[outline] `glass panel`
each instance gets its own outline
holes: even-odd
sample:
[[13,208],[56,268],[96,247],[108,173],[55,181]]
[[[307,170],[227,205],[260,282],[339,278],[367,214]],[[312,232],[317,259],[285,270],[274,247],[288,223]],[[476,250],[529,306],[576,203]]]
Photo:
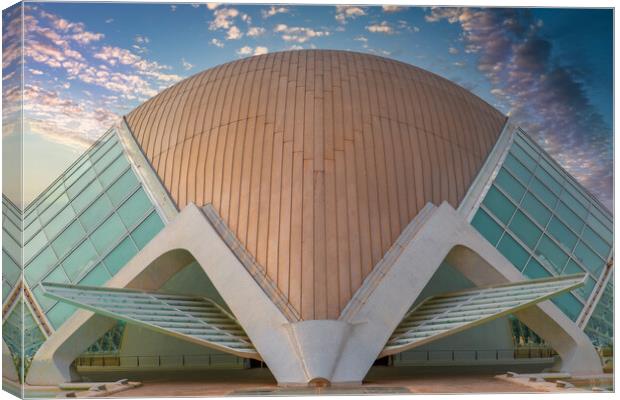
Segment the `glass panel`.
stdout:
[[479,209],[476,214],[472,221],[472,225],[492,244],[495,245],[498,241],[503,231],[502,227],[495,222],[483,209]]
[[517,210],[517,211],[511,222],[509,226],[510,230],[515,233],[517,237],[533,250],[538,240],[542,234],[542,231],[526,216],[522,212]]
[[581,219],[566,206],[563,202],[559,202],[556,210],[556,214],[559,215],[563,222],[573,229],[576,233],[580,233],[584,223]]
[[604,239],[609,243],[612,243],[613,239],[613,233],[608,229],[599,221],[592,215],[588,215],[587,221],[589,226],[596,232]]
[[79,220],[83,225],[86,230],[90,232],[97,226],[111,213],[113,209],[112,205],[107,196],[103,195],[98,199],[85,211],[80,215]]
[[551,220],[547,229],[548,232],[560,243],[565,246],[565,249],[569,255],[577,241],[577,236],[570,231],[566,225],[561,222],[554,216]]
[[130,237],[127,237],[113,250],[108,254],[104,260],[105,264],[110,272],[114,275],[136,254],[138,250]]
[[84,173],[72,186],[67,189],[67,193],[72,199],[76,197],[96,176],[95,170],[90,169]]
[[545,235],[543,235],[539,243],[536,253],[540,255],[541,259],[549,262],[554,268],[558,272],[562,271],[566,262],[568,258],[567,254],[548,237]]
[[594,288],[596,282],[589,276],[588,276],[583,286],[577,289],[576,291],[581,297],[584,301],[587,301],[590,295]]
[[37,213],[41,216],[45,213],[47,208],[55,203],[58,198],[64,193],[65,189],[62,180],[60,180],[55,183],[53,187],[47,190],[49,194],[46,196],[44,196],[41,202],[37,207]]
[[164,226],[162,222],[157,213],[154,210],[132,233],[131,235],[133,238],[139,249],[143,248]]
[[40,221],[43,226],[60,211],[69,201],[67,195],[63,193],[53,204],[42,213],[40,215]]
[[505,166],[518,178],[526,185],[528,184],[529,180],[532,175],[530,171],[513,156],[510,154],[508,154],[504,163],[504,167]]
[[47,238],[44,233],[45,232],[41,231],[36,235],[25,245],[23,250],[24,252],[24,262],[28,263],[27,262],[48,243]]
[[64,269],[71,282],[76,282],[76,278],[84,271],[88,270],[94,263],[98,256],[92,244],[86,239],[82,244],[75,249],[65,260],[63,264]]
[[539,167],[536,171],[535,174],[540,180],[542,182],[552,191],[556,193],[556,196],[558,193],[559,195],[562,190],[562,185],[554,180],[545,170]]
[[577,264],[574,260],[570,259],[567,264],[563,272],[564,275],[568,275],[580,273],[585,273],[584,269]]
[[120,218],[116,214],[112,214],[99,228],[92,233],[91,238],[92,242],[100,254],[104,254],[107,249],[114,243],[120,239],[126,232],[125,228]]
[[560,196],[561,200],[573,210],[576,214],[585,219],[587,217],[588,213],[586,206],[587,206],[587,203],[581,204],[572,196],[565,190]]
[[517,269],[522,270],[526,263],[529,257],[529,253],[520,245],[508,234],[504,234],[497,247],[497,248]]
[[35,219],[33,222],[24,229],[24,241],[28,241],[32,236],[34,234],[41,228],[41,225],[38,219]]
[[74,169],[75,173],[69,173],[65,180],[65,187],[69,187],[79,179],[87,170],[91,168],[91,163],[88,157],[84,157],[78,165],[75,166],[78,167]]
[[100,174],[99,179],[105,187],[109,186],[117,177],[129,167],[128,163],[124,156],[121,156],[115,160],[104,172]]
[[98,160],[95,162],[94,167],[96,171],[100,173],[102,171],[122,152],[122,146],[117,142],[113,147]]
[[599,276],[606,262],[599,257],[580,240],[574,251],[574,256],[585,265],[594,276],[597,277]]
[[522,208],[537,222],[543,227],[545,227],[551,216],[551,211],[548,209],[538,200],[530,193],[528,191],[525,196],[522,202]]
[[55,329],[58,329],[67,318],[71,316],[76,309],[75,307],[64,303],[58,302],[47,314],[48,319]]
[[608,229],[613,230],[613,219],[607,212],[603,212],[603,210],[599,209],[599,206],[595,204],[594,203],[590,209],[590,213],[592,213],[592,216],[598,219],[602,224],[608,228]]
[[523,272],[528,278],[532,279],[543,278],[553,276],[545,268],[532,257],[527,264]]
[[102,191],[102,187],[98,180],[94,180],[80,194],[73,200],[72,205],[75,211],[79,213],[81,211],[97,198],[97,197]]
[[38,305],[42,308],[44,312],[47,312],[56,302],[56,300],[44,295],[42,288],[38,284],[32,291],[37,301]]
[[104,265],[100,263],[87,274],[79,283],[80,285],[97,286],[101,286],[107,282],[111,277]]
[[[513,145],[510,151],[528,168],[533,171],[536,167],[537,163],[534,158],[531,157],[521,146],[517,145]],[[525,144],[525,145],[527,149],[528,144]]]
[[579,315],[583,307],[583,306],[572,293],[566,293],[553,298],[552,300],[568,317],[574,321]]
[[541,201],[552,209],[554,208],[557,200],[557,197],[548,189],[537,179],[533,178],[530,184],[530,189]]
[[96,150],[92,153],[90,157],[93,162],[95,162],[108,153],[108,150],[114,146],[118,141],[116,135],[111,135],[107,138],[104,138],[97,146]]
[[603,259],[607,258],[611,249],[610,245],[605,242],[602,238],[591,229],[587,225],[582,234],[582,240],[583,240],[600,255]]
[[44,229],[48,238],[53,238],[70,222],[74,219],[75,213],[71,207],[67,206],[55,217],[48,223]]
[[119,208],[117,212],[125,224],[126,227],[131,228],[146,214],[146,212],[152,208],[150,201],[143,189],[141,188],[136,192]]
[[516,208],[498,189],[492,186],[489,190],[483,202],[484,205],[500,220],[505,223],[509,221],[513,213]]
[[503,168],[499,172],[494,182],[505,191],[510,196],[518,203],[520,202],[522,196],[525,192],[525,187],[522,185],[512,176]]
[[125,199],[128,193],[131,193],[134,188],[138,186],[138,181],[134,175],[132,170],[128,170],[107,190],[107,194],[115,206],[119,205],[123,199]]
[[35,285],[50,269],[58,261],[55,254],[50,247],[48,247],[37,255],[30,263],[25,270],[25,277],[27,282],[31,287]]
[[61,266],[57,266],[48,276],[43,279],[43,282],[62,283],[69,283],[69,281],[64,271]]
[[75,221],[66,229],[52,242],[52,246],[59,257],[62,258],[80,239],[84,237],[85,233],[84,229],[80,225],[78,221]]
[[22,248],[7,232],[3,230],[2,233],[2,248],[16,260],[18,261],[22,260]]
[[4,279],[8,281],[11,285],[15,285],[15,284],[19,278],[21,271],[20,267],[16,263],[7,253],[3,251],[2,254],[2,274]]
[[541,167],[550,175],[553,180],[562,186],[569,184],[564,178],[562,173],[555,168],[552,164],[551,162],[544,158],[542,158],[540,164]]

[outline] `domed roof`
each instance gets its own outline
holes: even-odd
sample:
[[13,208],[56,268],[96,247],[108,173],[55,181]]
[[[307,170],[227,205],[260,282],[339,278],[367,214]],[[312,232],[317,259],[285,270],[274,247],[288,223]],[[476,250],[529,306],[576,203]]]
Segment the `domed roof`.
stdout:
[[180,209],[191,201],[200,206],[210,203],[304,319],[336,319],[364,279],[425,204],[446,201],[457,208],[498,137],[507,117],[458,85],[420,68],[372,55],[340,51],[304,50],[273,53],[235,61],[201,72],[169,88],[135,109],[127,117],[127,122],[142,149]]

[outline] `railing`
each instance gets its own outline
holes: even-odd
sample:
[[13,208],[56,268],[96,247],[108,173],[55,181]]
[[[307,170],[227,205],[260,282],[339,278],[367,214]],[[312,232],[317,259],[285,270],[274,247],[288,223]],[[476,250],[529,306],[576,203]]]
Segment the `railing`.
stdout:
[[459,350],[412,350],[397,354],[393,356],[394,363],[405,362],[431,362],[435,361],[440,362],[463,361],[493,361],[498,362],[528,359],[547,359],[558,355],[553,349],[546,347],[520,347],[522,348],[507,349],[471,350],[467,349]]
[[242,368],[249,365],[249,360],[225,354],[185,355],[109,355],[88,355],[77,358],[74,363],[77,368],[178,368],[207,367],[219,367]]

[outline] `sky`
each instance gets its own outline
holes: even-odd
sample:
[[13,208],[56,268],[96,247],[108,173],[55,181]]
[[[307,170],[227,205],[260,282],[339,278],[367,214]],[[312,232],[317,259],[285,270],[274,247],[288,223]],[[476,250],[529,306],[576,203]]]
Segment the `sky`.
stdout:
[[[267,52],[306,48],[350,50],[375,54],[399,60],[434,72],[461,85],[513,118],[590,191],[611,209],[613,201],[613,13],[607,9],[447,8],[388,6],[329,6],[216,4],[27,3],[24,14],[25,39],[24,58],[24,204],[33,199],[121,116],[170,85],[205,69],[230,61]],[[6,11],[3,15],[3,80],[5,86],[16,79],[19,62],[18,52],[13,45],[19,36],[19,25],[11,22],[11,13]],[[12,133],[11,118],[3,117],[3,138]],[[5,89],[2,102],[8,104],[15,93]]]

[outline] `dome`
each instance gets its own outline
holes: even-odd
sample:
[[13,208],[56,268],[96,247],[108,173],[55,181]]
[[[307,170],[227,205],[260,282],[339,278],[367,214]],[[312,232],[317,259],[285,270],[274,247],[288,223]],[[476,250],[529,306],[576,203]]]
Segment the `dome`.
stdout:
[[501,132],[507,117],[473,94],[440,76],[407,64],[367,54],[324,50],[304,50],[274,53],[242,59],[212,68],[179,82],[133,110],[126,118],[132,133],[179,209],[191,202],[201,206],[210,202],[303,319],[336,319],[364,279],[426,203],[459,205]]

